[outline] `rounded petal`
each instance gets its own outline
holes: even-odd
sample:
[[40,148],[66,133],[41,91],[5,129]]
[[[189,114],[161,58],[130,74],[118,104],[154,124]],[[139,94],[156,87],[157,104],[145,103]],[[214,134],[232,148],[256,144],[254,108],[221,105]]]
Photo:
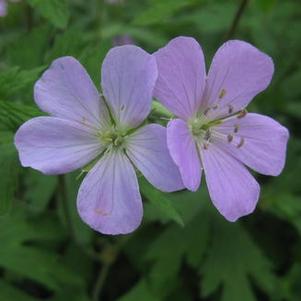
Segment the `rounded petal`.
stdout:
[[[253,113],[249,113],[243,118],[234,118],[227,120],[215,129],[225,135],[220,138],[220,147],[232,155],[251,168],[263,174],[276,176],[280,174],[283,168],[285,163],[287,143],[289,136],[288,130],[276,121],[269,117]],[[228,135],[232,135],[233,139],[230,143],[227,140]]]
[[250,44],[242,41],[233,40],[225,43],[219,48],[214,57],[210,68],[204,97],[206,106],[212,108],[207,114],[208,117],[214,118],[227,115],[231,112],[236,112],[246,107],[248,104],[257,94],[266,89],[270,82],[274,71],[274,66],[271,58]]
[[184,184],[186,188],[192,191],[195,191],[199,188],[201,180],[202,168],[196,145],[190,133],[186,123],[180,119],[176,119],[168,122],[167,133],[167,142],[170,153],[174,161],[179,168],[182,178]]
[[179,37],[172,40],[164,47],[157,51],[154,55],[157,61],[159,74],[154,92],[154,96],[173,113],[177,116],[185,120],[197,113],[200,106],[205,85],[205,76],[206,78],[205,64],[203,52],[201,47],[195,39],[188,37]]
[[166,139],[166,128],[156,124],[151,124],[143,127],[138,130],[131,135],[128,140],[126,152],[130,159],[150,183],[162,191],[169,192],[180,190],[184,188],[178,168],[174,163],[168,151]]
[[101,152],[102,148],[99,140],[94,132],[89,128],[81,125],[75,122],[53,117],[38,117],[30,120],[23,124],[18,130],[15,136],[15,145],[18,150],[21,163],[23,167],[31,167],[49,175],[66,173],[82,167],[91,161]]
[[46,112],[56,117],[72,120],[96,128],[107,125],[109,121],[109,115],[105,106],[99,95],[98,91],[84,68],[77,60],[72,57],[61,57],[63,58],[56,59],[37,82],[35,85],[34,91],[35,101],[42,111]]
[[115,47],[109,51],[103,62],[102,69],[102,83],[103,93],[110,108],[117,124],[130,127],[137,127],[147,116],[151,109],[152,94],[157,77],[157,66],[154,58],[149,54],[137,46],[129,45],[124,46]]
[[247,215],[253,212],[256,206],[259,196],[260,189],[259,185],[254,178],[244,166],[237,160],[223,151],[214,144],[210,144],[208,149],[202,149],[201,152],[202,161],[209,193],[213,203],[220,213],[228,220],[232,222],[243,216]]
[[3,17],[7,15],[7,1],[5,0],[0,0],[0,17]]
[[126,155],[119,151],[112,151],[104,154],[103,156],[88,174],[83,181],[78,192],[77,203],[78,212],[83,221],[95,230],[104,234],[111,234],[113,235],[129,233],[135,230],[141,223],[143,212],[143,208],[136,175],[133,167]]

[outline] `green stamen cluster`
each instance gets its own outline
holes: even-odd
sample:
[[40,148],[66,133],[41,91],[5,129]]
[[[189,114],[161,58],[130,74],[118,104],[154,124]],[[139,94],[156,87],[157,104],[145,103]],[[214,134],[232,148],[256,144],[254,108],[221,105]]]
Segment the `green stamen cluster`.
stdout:
[[210,128],[211,127],[219,124],[222,122],[219,120],[215,120],[209,121],[204,118],[200,117],[195,117],[197,118],[191,119],[188,123],[189,129],[193,136],[197,138],[204,137],[206,136],[206,134]]
[[114,147],[120,147],[124,144],[125,136],[126,138],[126,133],[122,131],[115,128],[113,128],[109,130],[100,134],[100,138],[101,142],[109,146],[110,145]]

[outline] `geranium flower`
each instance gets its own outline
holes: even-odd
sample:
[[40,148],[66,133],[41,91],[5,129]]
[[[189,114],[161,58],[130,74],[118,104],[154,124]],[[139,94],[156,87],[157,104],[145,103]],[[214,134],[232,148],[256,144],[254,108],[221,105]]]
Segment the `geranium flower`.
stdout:
[[0,0],[0,16],[3,17],[7,15],[7,1],[5,0]]
[[[7,14],[7,10],[8,0],[0,0],[0,17],[5,17]],[[10,0],[10,2],[15,2],[15,3],[20,1],[22,0]]]
[[138,47],[128,45],[111,49],[102,64],[102,80],[103,98],[98,92],[87,73],[78,61],[71,57],[63,57],[54,61],[35,86],[34,93],[35,101],[42,111],[49,113],[52,117],[39,117],[31,119],[20,127],[15,137],[15,142],[23,166],[33,168],[50,175],[67,173],[82,167],[95,159],[95,164],[84,179],[80,187],[77,199],[78,212],[83,220],[95,230],[107,234],[129,233],[138,227],[141,221],[143,212],[142,203],[134,167],[140,170],[147,180],[159,189],[168,192],[184,188],[177,168],[169,154],[166,143],[166,128],[155,124],[142,124],[150,112],[153,89],[157,78],[157,69],[155,58]]
[[172,157],[180,170],[184,185],[189,189],[193,191],[197,190],[201,181],[202,170],[204,170],[209,193],[214,205],[224,217],[230,221],[235,221],[240,217],[253,212],[259,197],[260,187],[244,164],[262,174],[276,176],[282,171],[285,161],[287,141],[289,135],[288,130],[269,117],[253,113],[247,113],[245,109],[254,96],[265,89],[269,85],[274,71],[274,67],[271,58],[246,42],[234,40],[227,42],[219,48],[213,59],[208,75],[206,76],[204,57],[201,47],[193,38],[185,37],[177,37],[153,55],[157,58],[159,75],[154,94],[167,108],[179,118],[169,122],[167,130],[168,147]]

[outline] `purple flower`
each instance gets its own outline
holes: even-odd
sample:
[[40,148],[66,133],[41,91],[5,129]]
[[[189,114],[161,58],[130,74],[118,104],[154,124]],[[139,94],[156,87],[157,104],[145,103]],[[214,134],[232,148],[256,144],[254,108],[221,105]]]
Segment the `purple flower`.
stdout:
[[7,15],[7,1],[5,0],[0,0],[0,17],[3,17]]
[[98,92],[87,73],[78,61],[71,57],[63,57],[54,61],[35,86],[34,94],[37,105],[45,112],[49,113],[52,117],[38,117],[30,120],[21,126],[15,137],[15,142],[23,166],[29,166],[46,174],[63,174],[82,167],[95,159],[95,164],[82,182],[77,199],[77,206],[81,218],[94,229],[105,234],[122,234],[131,232],[139,226],[143,212],[142,203],[134,167],[140,170],[149,182],[161,190],[168,192],[184,188],[180,175],[168,152],[166,140],[166,129],[160,125],[152,124],[144,125],[142,123],[150,112],[153,89],[157,78],[157,69],[155,58],[138,47],[129,46],[116,47],[109,51],[102,65],[102,80],[103,98]]
[[246,113],[245,108],[254,96],[265,89],[269,84],[273,75],[274,67],[271,58],[246,42],[233,40],[227,42],[219,48],[213,59],[208,75],[206,76],[204,57],[201,47],[193,38],[179,37],[174,39],[166,46],[154,54],[157,60],[159,75],[154,94],[165,106],[179,118],[169,122],[167,129],[168,147],[172,157],[180,170],[184,185],[192,191],[196,191],[200,185],[202,170],[204,170],[210,196],[216,208],[230,221],[235,221],[240,217],[253,212],[259,197],[260,187],[243,164],[265,175],[279,175],[285,165],[286,147],[289,135],[288,130],[269,117],[253,113]]
[[[5,0],[0,0],[0,17],[5,17],[7,14],[7,2],[9,1]],[[10,0],[10,2],[15,2],[15,3],[20,1],[22,0]]]

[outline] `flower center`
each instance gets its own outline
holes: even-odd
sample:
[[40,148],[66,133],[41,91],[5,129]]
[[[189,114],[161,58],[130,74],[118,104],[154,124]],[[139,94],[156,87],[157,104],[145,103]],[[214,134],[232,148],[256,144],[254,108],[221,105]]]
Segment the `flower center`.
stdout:
[[108,130],[99,134],[99,135],[101,142],[109,147],[110,146],[116,148],[123,147],[125,140],[126,136],[126,132],[120,130],[115,128],[112,128]]
[[192,119],[188,121],[188,127],[190,131],[194,138],[204,140],[208,140],[210,137],[210,129],[213,125],[214,126],[219,124],[223,121],[219,120],[209,120],[204,116],[200,116],[202,117],[197,117]]
[[[233,144],[238,148],[240,148],[244,145],[245,141],[244,137],[241,136],[241,134],[238,134],[240,125],[240,120],[246,116],[247,112],[245,109],[232,114],[215,120],[211,120],[207,117],[205,113],[189,120],[188,125],[189,130],[193,137],[196,143],[201,146],[205,149],[208,149],[209,145],[216,139],[220,139],[226,142]],[[237,120],[237,122],[234,122],[233,127],[229,126],[229,132],[225,131],[225,130],[220,132],[218,128],[213,128],[228,120]]]

